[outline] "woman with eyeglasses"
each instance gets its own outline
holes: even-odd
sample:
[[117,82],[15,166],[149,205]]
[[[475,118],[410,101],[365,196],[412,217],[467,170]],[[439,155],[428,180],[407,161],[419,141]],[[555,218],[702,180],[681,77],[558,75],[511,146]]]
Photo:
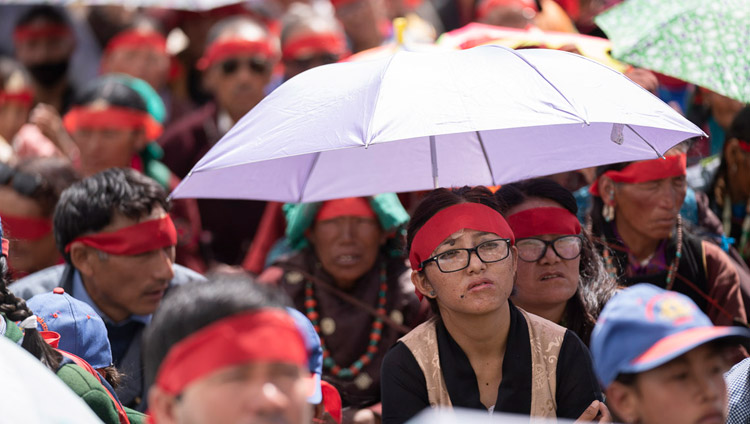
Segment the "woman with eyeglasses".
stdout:
[[513,232],[498,210],[497,202],[490,191],[483,187],[438,190],[429,193],[417,207],[408,228],[407,241],[412,281],[420,294],[428,299],[435,316],[402,338],[387,354],[382,365],[381,385],[384,423],[403,423],[427,407],[459,407],[553,418],[560,417],[608,422],[609,415],[604,406],[587,348],[573,332],[519,308],[510,300],[519,256]]
[[587,346],[599,312],[616,289],[616,283],[607,273],[601,256],[597,253],[589,234],[583,230],[576,216],[577,206],[574,196],[560,184],[548,179],[535,179],[506,185],[495,193],[501,209],[515,235],[519,261],[514,293],[511,298],[516,305],[527,311],[559,324],[576,333]]

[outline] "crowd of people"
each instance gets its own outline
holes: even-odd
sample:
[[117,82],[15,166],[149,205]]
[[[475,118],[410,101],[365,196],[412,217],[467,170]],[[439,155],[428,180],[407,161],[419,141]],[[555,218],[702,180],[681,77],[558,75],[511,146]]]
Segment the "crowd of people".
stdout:
[[[238,199],[171,199],[167,196],[228,130],[283,82],[315,66],[365,58],[398,39],[428,44],[444,33],[475,22],[502,27],[604,36],[592,19],[617,0],[263,0],[198,11],[112,6],[0,6],[0,115],[0,334],[26,351],[64,382],[105,423],[404,423],[426,409],[457,408],[604,423],[746,423],[750,418],[750,328],[750,106],[718,93],[644,69],[628,67],[624,74],[695,122],[709,136],[682,142],[659,159],[612,164],[493,187],[461,187],[294,204]],[[405,17],[405,29],[392,22]]]

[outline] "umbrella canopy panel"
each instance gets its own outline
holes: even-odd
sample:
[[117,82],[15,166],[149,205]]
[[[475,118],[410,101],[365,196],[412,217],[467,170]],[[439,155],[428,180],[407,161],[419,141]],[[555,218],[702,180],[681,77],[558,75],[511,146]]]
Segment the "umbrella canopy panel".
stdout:
[[422,53],[400,52],[387,59],[321,66],[301,74],[279,87],[236,124],[199,162],[174,193],[175,197],[243,198],[288,201],[311,201],[392,191],[410,191],[442,186],[502,183],[600,164],[657,157],[679,141],[703,133],[664,103],[617,72],[581,56],[553,50],[514,51],[501,46],[486,46],[468,50]]
[[747,0],[627,0],[595,18],[596,22],[607,34],[613,45],[613,57],[633,65],[646,68],[708,88],[720,94],[745,102],[750,102],[750,48],[747,43],[750,38],[750,5]]

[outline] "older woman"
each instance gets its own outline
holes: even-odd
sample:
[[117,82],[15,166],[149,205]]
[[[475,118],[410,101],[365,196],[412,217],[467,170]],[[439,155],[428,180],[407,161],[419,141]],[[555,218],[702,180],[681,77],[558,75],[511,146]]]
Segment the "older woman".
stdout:
[[438,189],[428,194],[417,208],[410,223],[407,238],[412,281],[419,292],[428,299],[437,316],[418,327],[400,340],[385,357],[382,373],[383,419],[385,423],[403,423],[427,407],[461,407],[547,417],[577,418],[589,408],[594,410],[600,406],[601,392],[593,372],[589,352],[575,334],[549,321],[519,309],[509,300],[513,287],[518,255],[513,233],[500,213],[492,193],[484,187],[472,189],[466,187],[456,190]]
[[692,299],[711,319],[716,325],[730,325],[736,320],[745,322],[747,318],[740,290],[739,277],[731,260],[720,248],[689,233],[683,226],[679,212],[686,194],[686,154],[672,150],[665,158],[631,163],[621,163],[598,168],[598,179],[589,189],[595,197],[591,212],[592,232],[601,238],[603,255],[609,271],[623,285],[628,286],[640,282],[648,282],[663,288],[683,293]]
[[400,337],[421,321],[420,304],[409,281],[407,268],[395,243],[400,230],[409,218],[394,193],[368,198],[350,198],[310,204],[287,205],[287,242],[293,249],[291,253],[276,260],[260,277],[261,281],[274,281],[290,295],[296,308],[307,315],[319,333],[324,354],[323,378],[333,384],[341,394],[346,422],[359,413],[358,420],[366,417],[373,420],[376,409],[365,409],[380,402],[380,365],[387,350]]
[[588,232],[582,229],[576,216],[577,210],[576,200],[570,192],[562,186],[549,179],[535,179],[503,186],[495,195],[499,202],[501,209],[515,235],[519,260],[514,292],[511,298],[515,304],[525,310],[566,327],[577,334],[587,345],[599,312],[616,288],[616,282],[607,274],[602,258],[597,252]]

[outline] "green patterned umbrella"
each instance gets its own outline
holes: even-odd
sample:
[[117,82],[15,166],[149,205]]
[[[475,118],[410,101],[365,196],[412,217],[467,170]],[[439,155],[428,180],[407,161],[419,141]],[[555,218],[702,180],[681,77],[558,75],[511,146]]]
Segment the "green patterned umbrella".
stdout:
[[599,15],[595,20],[599,27],[607,34],[613,45],[612,55],[617,59],[635,66],[646,68],[702,86],[723,95],[748,103],[750,99],[750,0],[628,0]]

